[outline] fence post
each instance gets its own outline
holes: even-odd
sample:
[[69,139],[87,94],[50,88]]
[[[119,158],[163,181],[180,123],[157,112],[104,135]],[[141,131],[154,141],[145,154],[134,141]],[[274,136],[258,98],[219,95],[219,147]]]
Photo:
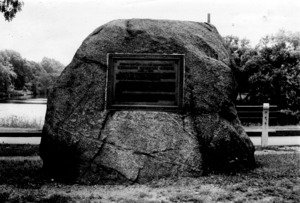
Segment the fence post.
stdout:
[[263,106],[263,110],[262,127],[262,133],[261,142],[261,146],[264,147],[268,145],[268,135],[269,119],[269,110],[270,106],[269,103],[264,103]]

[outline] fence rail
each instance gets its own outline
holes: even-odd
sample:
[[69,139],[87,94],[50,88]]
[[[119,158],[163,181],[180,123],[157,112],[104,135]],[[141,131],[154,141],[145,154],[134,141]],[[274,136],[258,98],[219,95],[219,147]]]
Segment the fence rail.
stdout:
[[[286,129],[276,127],[276,128],[273,127],[278,124],[279,122],[278,115],[278,107],[275,105],[269,105],[269,103],[265,103],[262,105],[254,105],[236,106],[239,118],[243,124],[251,123],[255,123],[259,124],[259,128],[250,128],[244,127],[248,135],[254,137],[261,136],[261,146],[264,147],[268,145],[269,139],[270,136],[275,137],[280,137],[284,136],[288,137],[300,136],[300,128],[296,127],[297,128],[283,127]],[[296,140],[295,144],[297,145],[300,143],[298,139],[293,139]]]
[[41,137],[42,135],[42,130],[23,130],[25,131],[9,132],[0,132],[0,137],[22,137],[26,138],[33,137]]
[[[240,121],[245,124],[252,123],[261,124],[262,122],[262,115],[263,105],[237,105],[236,107],[238,114]],[[269,105],[269,125],[277,125],[278,123],[278,107],[275,105]]]
[[[236,106],[237,111],[240,119],[242,123],[256,123],[260,125],[256,128],[252,128],[245,127],[246,131],[250,137],[256,137],[261,136],[261,144],[263,147],[268,145],[268,140],[269,136],[275,137],[284,136],[300,136],[300,127],[292,130],[286,129],[288,130],[270,128],[269,125],[277,125],[277,117],[278,107],[275,105],[263,104],[265,105],[240,105]],[[42,130],[21,130],[23,131],[3,132],[0,131],[0,137],[17,138],[17,137],[24,138],[35,138],[33,137],[40,138],[42,135]]]

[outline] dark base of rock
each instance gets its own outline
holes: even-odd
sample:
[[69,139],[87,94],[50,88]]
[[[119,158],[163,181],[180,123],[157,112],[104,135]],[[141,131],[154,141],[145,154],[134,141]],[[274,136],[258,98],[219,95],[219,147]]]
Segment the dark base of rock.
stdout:
[[110,182],[146,182],[155,178],[175,176],[200,176],[202,173],[202,161],[199,143],[192,125],[190,117],[182,117],[182,115],[174,113],[160,112],[134,111],[117,111],[109,114],[104,127],[99,134],[99,137],[88,142],[85,140],[68,136],[69,132],[62,130],[58,140],[49,140],[47,134],[52,133],[50,128],[46,126],[43,131],[44,135],[41,144],[41,156],[44,162],[44,170],[51,176],[68,181],[76,181],[81,183],[92,184]]
[[241,125],[239,119],[234,119],[230,122],[221,117],[217,114],[213,114],[208,116],[200,116],[196,117],[195,121],[197,124],[202,144],[201,152],[203,156],[203,169],[205,174],[210,173],[232,173],[244,171],[255,168],[256,164],[254,155],[255,149],[253,144]]

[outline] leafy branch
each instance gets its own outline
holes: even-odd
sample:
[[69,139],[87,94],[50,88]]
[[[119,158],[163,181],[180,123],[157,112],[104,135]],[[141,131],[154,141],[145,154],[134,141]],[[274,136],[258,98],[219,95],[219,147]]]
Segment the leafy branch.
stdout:
[[15,0],[0,0],[0,12],[2,12],[4,16],[5,20],[10,21],[14,18],[17,12],[21,11],[24,4],[24,2],[23,1]]

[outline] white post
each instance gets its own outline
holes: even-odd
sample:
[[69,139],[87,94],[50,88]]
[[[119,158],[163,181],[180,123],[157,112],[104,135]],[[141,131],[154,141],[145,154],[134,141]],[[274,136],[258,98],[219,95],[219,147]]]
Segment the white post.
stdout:
[[262,127],[262,133],[261,142],[261,146],[264,147],[268,145],[268,135],[269,119],[269,107],[270,107],[269,103],[264,103],[263,106],[263,110]]

